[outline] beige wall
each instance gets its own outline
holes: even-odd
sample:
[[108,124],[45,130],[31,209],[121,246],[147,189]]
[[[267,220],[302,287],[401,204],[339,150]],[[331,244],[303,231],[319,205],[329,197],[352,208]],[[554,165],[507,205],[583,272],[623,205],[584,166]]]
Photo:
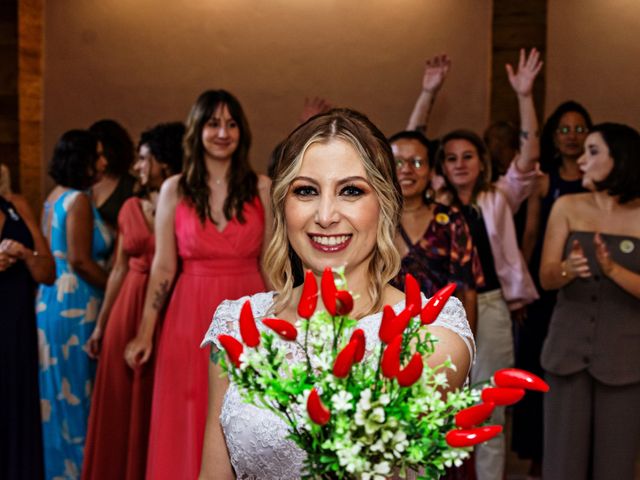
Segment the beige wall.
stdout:
[[549,114],[558,104],[567,99],[574,99],[584,104],[596,122],[613,121],[626,123],[640,129],[640,91],[638,87],[640,82],[640,0],[550,0],[548,4],[547,84],[546,110]]
[[436,134],[461,125],[480,130],[488,122],[491,0],[232,0],[57,0],[45,2],[45,61],[44,162],[48,160],[57,137],[68,128],[85,127],[98,118],[111,117],[122,121],[136,139],[141,130],[158,122],[184,118],[197,95],[206,88],[226,88],[238,96],[246,110],[254,135],[253,164],[263,171],[271,148],[294,126],[306,95],[321,95],[341,106],[350,106],[367,113],[387,135],[403,128],[420,84],[424,56],[447,52],[455,59],[449,81],[435,109],[430,132]]

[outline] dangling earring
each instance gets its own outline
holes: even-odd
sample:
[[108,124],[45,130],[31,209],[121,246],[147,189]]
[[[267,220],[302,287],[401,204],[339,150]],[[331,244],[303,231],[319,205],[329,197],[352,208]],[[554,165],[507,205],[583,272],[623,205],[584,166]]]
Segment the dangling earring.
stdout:
[[427,204],[429,204],[433,202],[435,198],[435,193],[434,189],[430,186],[425,190],[424,195],[424,199]]

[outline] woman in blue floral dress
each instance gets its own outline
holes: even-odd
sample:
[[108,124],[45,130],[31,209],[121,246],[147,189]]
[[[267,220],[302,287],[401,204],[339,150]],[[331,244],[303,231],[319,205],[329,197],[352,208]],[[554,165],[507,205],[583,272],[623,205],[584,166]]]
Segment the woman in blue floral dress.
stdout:
[[56,267],[56,280],[53,286],[41,285],[36,303],[40,360],[39,376],[43,429],[45,468],[45,478],[79,478],[87,425],[95,366],[87,354],[85,345],[93,330],[102,299],[107,276],[104,265],[111,251],[113,240],[85,191],[99,176],[106,166],[101,145],[90,132],[73,130],[64,134],[56,145],[49,167],[49,174],[57,183],[45,203],[43,226],[55,259]]

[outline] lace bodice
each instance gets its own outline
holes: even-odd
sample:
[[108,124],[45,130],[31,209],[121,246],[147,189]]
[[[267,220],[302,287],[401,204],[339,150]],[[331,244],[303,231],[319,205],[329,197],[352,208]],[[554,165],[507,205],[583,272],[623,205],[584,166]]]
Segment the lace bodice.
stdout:
[[[236,387],[231,383],[224,397],[220,418],[231,462],[238,479],[246,480],[269,479],[291,480],[300,479],[305,453],[287,438],[289,431],[287,425],[270,411],[244,403]],[[210,327],[203,341],[202,346],[212,343],[221,349],[217,336],[221,334],[228,334],[240,339],[238,320],[243,303],[250,298],[253,314],[258,319],[269,315],[274,299],[274,291],[242,298],[238,300],[222,302],[216,311]],[[447,303],[433,326],[444,327],[458,334],[465,342],[473,360],[475,345],[461,302],[452,296]],[[366,356],[370,354],[379,343],[378,335],[382,314],[376,313],[358,320],[358,328],[364,329],[366,340]],[[282,341],[294,361],[304,361],[304,354],[297,344]],[[392,306],[397,314],[404,309],[404,301]],[[256,322],[260,331],[269,331],[261,322]]]

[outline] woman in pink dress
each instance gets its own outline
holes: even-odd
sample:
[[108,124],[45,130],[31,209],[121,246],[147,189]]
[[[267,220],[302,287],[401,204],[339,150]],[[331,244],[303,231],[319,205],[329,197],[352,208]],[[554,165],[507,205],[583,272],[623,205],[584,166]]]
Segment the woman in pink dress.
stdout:
[[157,343],[156,363],[149,449],[146,476],[152,480],[197,478],[200,465],[208,396],[207,387],[208,354],[198,346],[221,300],[262,292],[265,288],[260,259],[269,239],[272,221],[268,198],[270,182],[267,177],[257,175],[250,167],[248,158],[251,136],[247,121],[237,99],[225,90],[205,91],[197,100],[188,116],[183,173],[166,180],[159,195],[156,225],[156,246],[141,324],[136,338],[129,343],[125,356],[128,364],[136,370],[148,361],[152,353],[157,322],[167,302],[163,323]]
[[89,340],[89,354],[99,360],[98,369],[93,396],[81,479],[117,479],[135,480],[144,478],[145,473],[153,381],[153,366],[149,363],[133,372],[124,362],[124,351],[127,344],[136,334],[141,319],[148,277],[155,246],[153,227],[158,190],[166,178],[181,171],[183,152],[181,143],[186,129],[181,122],[159,125],[141,135],[138,151],[138,159],[134,166],[144,191],[142,196],[129,198],[123,205],[118,218],[119,239],[115,264],[108,279],[104,302],[93,333]]

